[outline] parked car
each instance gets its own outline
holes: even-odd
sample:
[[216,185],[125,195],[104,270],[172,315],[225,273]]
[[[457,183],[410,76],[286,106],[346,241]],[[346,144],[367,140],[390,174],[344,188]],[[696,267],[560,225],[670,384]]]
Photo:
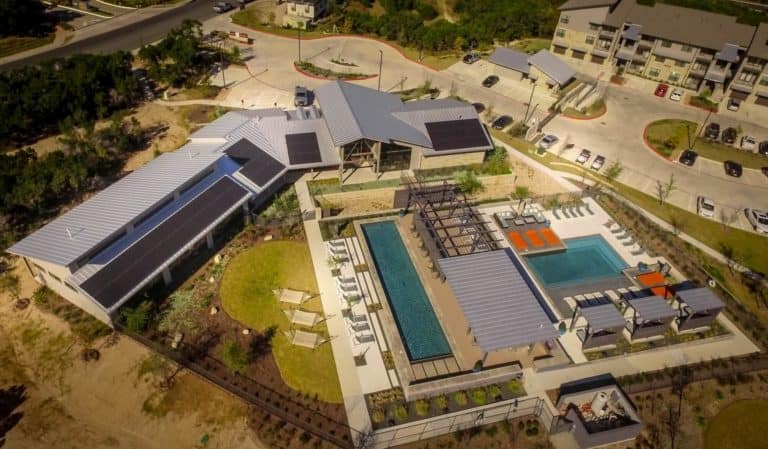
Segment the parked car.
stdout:
[[513,121],[512,117],[511,117],[507,115],[502,115],[497,118],[492,122],[492,126],[494,129],[501,130],[505,128],[510,125]]
[[768,212],[755,209],[750,209],[745,209],[745,214],[749,222],[752,226],[755,231],[763,233],[768,233]]
[[768,156],[768,141],[764,141],[760,143],[758,149],[758,153],[764,156]]
[[484,87],[489,88],[496,84],[499,80],[499,77],[495,75],[490,75],[483,80],[482,85]]
[[714,218],[715,214],[715,205],[714,201],[709,198],[703,196],[699,196],[697,200],[697,213],[701,216],[708,218]]
[[732,161],[728,160],[724,162],[724,168],[727,175],[734,177],[741,177],[743,173],[743,168],[739,163]]
[[731,111],[738,111],[740,106],[740,101],[736,99],[732,98],[730,98],[727,104],[727,109]]
[[591,156],[591,152],[587,149],[583,149],[576,159],[576,162],[582,165],[583,165],[588,161]]
[[679,158],[679,162],[685,165],[689,166],[693,166],[699,154],[690,149],[683,151]]
[[768,177],[768,166],[764,167],[761,167],[761,170],[762,174]]
[[747,135],[741,138],[741,140],[740,145],[742,149],[751,151],[755,149],[757,145],[757,142],[755,138]]
[[462,59],[462,61],[466,64],[472,64],[480,60],[480,55],[478,52],[472,51],[474,52],[467,53]]
[[559,141],[558,137],[554,135],[548,134],[543,137],[538,143],[538,147],[545,150],[550,148]]
[[594,170],[598,171],[601,169],[605,162],[605,157],[598,155],[592,163],[590,168]]
[[731,145],[735,143],[738,135],[738,132],[736,128],[730,127],[724,130],[722,134],[722,139],[723,143]]
[[673,89],[669,96],[669,99],[673,101],[679,101],[682,99],[683,93],[681,90],[677,89]]
[[231,3],[227,2],[217,2],[213,7],[214,12],[218,13],[220,14],[231,10],[235,8],[234,7]]
[[311,103],[311,95],[310,91],[306,87],[300,86],[295,86],[294,105],[297,106],[309,106]]
[[472,105],[478,114],[484,112],[486,108],[484,104],[483,103],[475,102],[477,103],[472,103]]
[[720,132],[720,126],[718,123],[712,122],[707,125],[707,126],[705,130],[705,136],[706,138],[715,140],[719,138]]
[[666,84],[660,83],[655,90],[654,95],[663,98],[665,97],[669,88],[670,87]]

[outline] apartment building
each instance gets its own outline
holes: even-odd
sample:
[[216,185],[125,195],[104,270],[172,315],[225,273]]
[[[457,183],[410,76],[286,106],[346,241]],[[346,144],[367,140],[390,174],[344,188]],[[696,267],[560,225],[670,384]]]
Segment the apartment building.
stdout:
[[309,24],[313,23],[325,14],[327,9],[327,0],[290,0],[285,2],[285,12],[283,18],[283,26],[288,26],[294,28],[306,29]]
[[[553,40],[551,50],[581,71],[593,74],[609,72],[630,74],[699,91],[709,90],[717,101],[730,93],[732,81],[742,75],[751,52],[755,53],[752,61],[763,60],[758,54],[765,54],[765,36],[761,45],[755,45],[756,34],[767,32],[764,26],[758,27],[737,23],[735,17],[665,4],[641,5],[634,0],[569,0],[559,8],[561,12]],[[757,64],[750,64],[743,76],[745,82],[756,81],[758,77],[750,78]],[[766,64],[760,64],[761,72]]]
[[768,107],[768,24],[764,23],[758,27],[751,44],[730,86],[729,93],[729,104],[737,106],[749,105],[749,107],[757,106]]

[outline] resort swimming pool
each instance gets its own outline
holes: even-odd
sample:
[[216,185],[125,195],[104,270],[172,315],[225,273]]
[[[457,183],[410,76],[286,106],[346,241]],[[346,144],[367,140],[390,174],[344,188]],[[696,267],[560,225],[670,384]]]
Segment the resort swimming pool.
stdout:
[[543,286],[553,288],[592,281],[607,279],[620,276],[621,270],[628,266],[606,241],[599,235],[564,240],[568,250],[562,252],[530,256],[526,257],[528,264]]
[[415,361],[433,358],[450,354],[451,350],[421,282],[394,222],[385,221],[361,225],[369,249],[377,269],[410,361]]

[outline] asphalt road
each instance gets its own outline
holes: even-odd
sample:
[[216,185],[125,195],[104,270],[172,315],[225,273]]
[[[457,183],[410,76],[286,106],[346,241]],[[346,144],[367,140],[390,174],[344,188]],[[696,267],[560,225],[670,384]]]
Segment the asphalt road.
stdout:
[[189,3],[168,10],[153,16],[104,33],[92,36],[34,55],[0,65],[0,69],[6,70],[39,63],[44,60],[72,55],[80,53],[108,53],[119,50],[132,50],[160,39],[166,35],[169,30],[179,25],[184,19],[190,19],[202,21],[217,15],[212,9],[214,2],[210,0],[194,0]]

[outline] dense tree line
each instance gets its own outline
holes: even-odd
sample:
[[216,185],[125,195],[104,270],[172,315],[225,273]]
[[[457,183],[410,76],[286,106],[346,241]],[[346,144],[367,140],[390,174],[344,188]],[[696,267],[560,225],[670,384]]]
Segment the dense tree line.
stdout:
[[137,82],[132,73],[131,65],[132,57],[126,51],[108,55],[80,55],[44,62],[39,67],[31,66],[0,73],[0,127],[0,143],[27,142],[58,129],[59,122],[72,116],[80,122],[106,117],[116,110],[129,106],[136,100],[138,91]]
[[174,28],[158,44],[142,47],[139,52],[139,57],[148,64],[150,76],[154,79],[164,82],[174,86],[180,86],[185,85],[190,86],[196,84],[205,71],[215,59],[216,53],[206,50],[202,42],[202,27],[201,22],[185,20],[179,28]]
[[43,34],[49,30],[44,26],[47,19],[45,15],[45,6],[38,0],[0,0],[0,37],[11,36],[26,36]]
[[489,44],[497,40],[512,40],[525,37],[551,36],[558,17],[556,5],[563,2],[556,0],[458,0],[453,9],[461,19],[454,23],[441,19],[430,21],[437,16],[436,11],[428,4],[415,0],[382,0],[381,4],[387,12],[379,17],[356,10],[345,11],[342,27],[345,32],[368,34],[375,34],[403,45],[435,51],[454,49],[461,50],[472,44]]

